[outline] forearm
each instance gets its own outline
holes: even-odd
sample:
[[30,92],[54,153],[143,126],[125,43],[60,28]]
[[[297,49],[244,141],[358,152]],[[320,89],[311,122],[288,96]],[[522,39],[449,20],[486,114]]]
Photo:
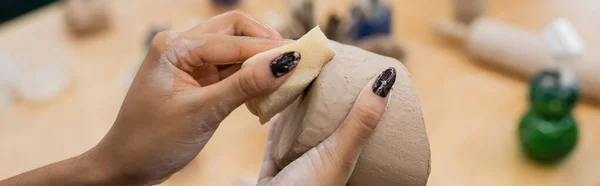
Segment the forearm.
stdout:
[[84,154],[79,156],[45,166],[7,179],[0,182],[0,185],[113,185],[116,180],[114,175],[105,166],[100,164],[94,156],[88,154]]

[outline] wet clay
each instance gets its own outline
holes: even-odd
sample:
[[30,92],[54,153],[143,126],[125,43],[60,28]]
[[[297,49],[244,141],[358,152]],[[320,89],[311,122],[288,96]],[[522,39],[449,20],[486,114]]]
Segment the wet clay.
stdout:
[[421,109],[415,90],[409,75],[402,63],[394,59],[382,56],[351,46],[332,42],[336,54],[334,58],[324,66],[321,72],[308,89],[280,114],[276,124],[279,138],[275,140],[275,150],[273,155],[278,167],[283,168],[332,134],[344,120],[362,89],[371,79],[389,67],[394,67],[397,71],[396,81],[387,110],[378,126],[366,145],[349,180],[348,185],[356,185],[397,186],[401,185],[414,186],[426,186],[430,170],[430,150]]
[[[279,89],[267,95],[256,98],[247,102],[246,105],[251,113],[259,117],[261,123],[265,123],[271,119],[276,114],[283,110],[295,100],[299,96],[303,93],[303,92],[317,76],[324,65],[332,59],[335,54],[328,40],[319,27],[315,27],[303,37],[296,41],[290,44],[274,49],[283,52],[295,51],[301,54],[301,59],[289,78]],[[244,65],[249,65],[247,61]]]

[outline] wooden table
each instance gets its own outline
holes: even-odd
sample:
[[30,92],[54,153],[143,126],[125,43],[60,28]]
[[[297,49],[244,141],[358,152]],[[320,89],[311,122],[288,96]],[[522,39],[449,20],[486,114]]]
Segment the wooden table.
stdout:
[[[432,169],[429,185],[493,185],[600,186],[600,106],[587,103],[579,105],[575,113],[580,125],[580,143],[570,159],[557,166],[551,167],[540,166],[525,159],[520,153],[516,135],[517,122],[528,107],[526,100],[527,86],[522,79],[510,77],[492,69],[479,66],[458,46],[435,34],[432,23],[439,17],[449,17],[451,13],[451,1],[424,0],[420,1],[394,0],[394,35],[408,45],[409,58],[406,62],[415,83],[423,109],[432,151]],[[72,81],[68,89],[56,99],[45,103],[20,101],[11,107],[0,109],[0,179],[84,152],[99,141],[112,124],[126,92],[122,75],[128,67],[140,61],[144,54],[143,43],[151,25],[168,25],[178,30],[186,29],[189,18],[196,16],[206,18],[216,13],[206,0],[112,0],[113,26],[110,30],[85,38],[73,38],[66,31],[62,17],[63,9],[58,5],[49,6],[0,27],[0,51],[16,56],[27,56],[28,63],[46,63],[60,60],[68,64]],[[190,165],[167,181],[164,185],[235,185],[238,178],[252,178],[257,176],[266,140],[267,126],[263,126],[242,106],[226,119],[205,149]],[[570,18],[586,40],[588,48],[600,49],[600,25],[599,0],[528,0],[490,0],[488,16],[528,29],[539,30],[547,23],[560,16]],[[281,13],[285,0],[246,0],[241,8],[264,21],[265,16]]]

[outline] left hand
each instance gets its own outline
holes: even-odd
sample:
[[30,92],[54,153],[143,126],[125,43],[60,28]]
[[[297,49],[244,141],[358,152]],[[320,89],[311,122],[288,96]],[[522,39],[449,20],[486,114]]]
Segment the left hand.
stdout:
[[[154,39],[147,55],[123,103],[119,114],[112,128],[100,143],[84,155],[94,159],[98,166],[108,172],[112,185],[123,184],[156,184],[164,181],[173,174],[181,169],[197,156],[211,137],[223,119],[236,108],[251,98],[274,91],[283,83],[289,74],[276,77],[269,63],[282,53],[272,52],[262,52],[287,43],[276,31],[238,11],[233,11],[210,19],[192,29],[182,33],[171,31],[159,33]],[[256,61],[240,70],[242,62],[259,53],[262,54],[251,59]]]
[[[263,163],[257,185],[261,186],[284,185],[300,185],[321,186],[346,185],[368,140],[375,130],[385,112],[391,97],[390,92],[395,82],[396,76],[396,72],[394,68],[388,68],[366,85],[363,89],[346,118],[332,134],[317,145],[306,152],[281,170],[276,167],[275,160],[273,156],[275,152],[275,141],[281,133],[276,132],[276,125],[284,125],[288,123],[283,123],[275,118],[271,120],[271,126]],[[335,125],[330,122],[329,125]]]

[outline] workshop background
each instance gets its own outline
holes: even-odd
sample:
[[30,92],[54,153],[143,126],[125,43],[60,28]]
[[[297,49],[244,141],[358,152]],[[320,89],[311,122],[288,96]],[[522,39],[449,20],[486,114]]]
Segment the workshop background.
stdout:
[[[413,78],[422,107],[431,149],[431,173],[428,186],[508,186],[600,186],[600,104],[598,100],[600,73],[600,0],[410,0],[362,1],[371,3],[376,2],[382,5],[374,19],[340,21],[354,32],[327,33],[346,43],[355,44],[378,53],[401,59]],[[292,37],[297,28],[289,25],[297,18],[293,4],[304,0],[129,0],[67,0],[54,2],[41,0],[3,0],[0,4],[0,122],[0,180],[29,170],[79,154],[94,146],[111,127],[137,68],[144,56],[149,38],[155,33],[163,29],[186,30],[208,18],[231,9],[240,9]],[[266,142],[268,125],[259,125],[258,119],[242,105],[227,118],[206,147],[193,162],[161,185],[252,185],[258,175]],[[525,41],[537,41],[554,26],[563,33],[580,35],[560,54],[553,53],[536,65],[528,66],[525,62],[537,62],[526,49],[544,48],[543,41],[527,47]],[[352,0],[315,0],[315,22],[328,29],[332,13],[344,19],[358,5]],[[554,59],[566,61],[585,61],[573,69],[583,87],[565,85],[554,76],[558,70],[542,72],[540,64]],[[489,62],[485,55],[474,54],[469,39],[483,39],[491,42],[506,41],[496,45],[482,45],[495,56],[513,55],[490,60],[506,60],[502,62]],[[473,36],[478,19],[509,31]],[[558,106],[561,110],[544,110],[562,99],[551,97],[559,90],[570,99]],[[577,132],[573,135],[565,135],[555,130],[547,131],[557,125]],[[524,34],[523,39],[503,39],[512,35],[506,33]],[[377,40],[367,37],[371,34],[388,39]],[[544,81],[556,82],[549,89]],[[534,141],[527,137],[522,134],[533,134]],[[546,119],[548,113],[557,119]]]

